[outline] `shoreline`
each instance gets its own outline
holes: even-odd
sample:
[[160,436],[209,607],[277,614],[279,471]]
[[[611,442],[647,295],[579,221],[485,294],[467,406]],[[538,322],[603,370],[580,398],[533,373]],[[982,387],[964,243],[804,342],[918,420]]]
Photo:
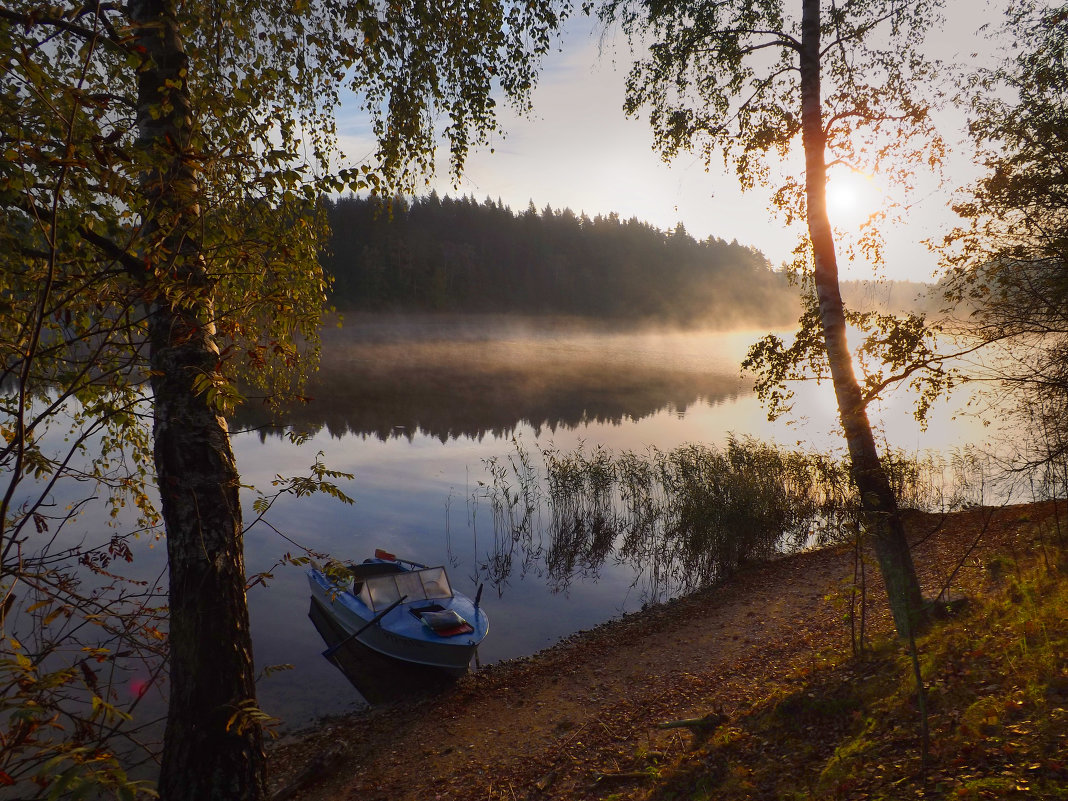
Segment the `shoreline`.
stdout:
[[[693,737],[688,731],[657,729],[660,722],[703,716],[717,708],[728,716],[748,708],[759,697],[799,685],[809,672],[849,649],[849,630],[835,601],[853,574],[853,550],[843,545],[795,554],[741,570],[721,584],[576,633],[535,654],[499,663],[464,677],[441,695],[343,716],[286,737],[269,750],[272,798],[324,801],[353,797],[372,800],[569,799],[604,797],[593,775],[640,773],[650,752],[671,760],[686,751]],[[991,520],[982,524],[982,510],[957,513],[936,524],[935,516],[910,515],[910,532],[925,592],[933,594],[961,560],[956,586],[967,588],[982,578],[982,554],[1013,541],[1019,524],[1040,507],[1025,505],[994,510]],[[874,634],[891,630],[878,579],[869,575],[868,630]],[[977,525],[985,534],[975,545]]]

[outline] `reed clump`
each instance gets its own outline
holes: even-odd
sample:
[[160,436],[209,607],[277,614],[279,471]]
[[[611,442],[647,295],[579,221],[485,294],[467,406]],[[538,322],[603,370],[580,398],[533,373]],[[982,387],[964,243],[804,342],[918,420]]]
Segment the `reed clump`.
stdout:
[[[748,437],[729,437],[724,447],[692,443],[670,450],[612,451],[602,446],[564,450],[545,448],[533,454],[518,440],[509,458],[489,461],[492,480],[482,487],[493,509],[495,549],[512,554],[517,545],[523,547],[525,565],[540,564],[556,587],[565,588],[576,575],[590,575],[608,560],[633,565],[650,600],[718,582],[746,563],[769,559],[792,550],[856,538],[860,506],[845,459],[786,449]],[[885,460],[896,489],[911,507],[928,510],[945,504],[941,465],[893,453]],[[492,555],[489,561],[498,567],[506,561]]]

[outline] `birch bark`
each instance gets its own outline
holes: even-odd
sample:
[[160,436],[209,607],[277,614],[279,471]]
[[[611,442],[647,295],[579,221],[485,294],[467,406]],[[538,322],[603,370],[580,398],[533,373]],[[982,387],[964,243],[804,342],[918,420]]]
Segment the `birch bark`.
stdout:
[[138,143],[148,165],[142,176],[142,234],[149,244],[144,254],[148,303],[151,382],[154,399],[154,455],[163,517],[166,524],[170,599],[169,660],[170,699],[159,785],[161,799],[261,799],[265,793],[265,772],[260,727],[229,725],[236,711],[255,702],[254,673],[245,589],[239,479],[226,422],[205,395],[203,379],[216,371],[219,359],[213,335],[211,286],[196,239],[200,223],[194,129],[187,79],[189,66],[177,22],[175,0],[133,0],[128,9],[145,60],[138,77]]
[[921,618],[924,603],[896,499],[880,461],[861,391],[855,375],[846,336],[846,324],[839,284],[834,237],[827,212],[826,191],[827,179],[826,150],[820,80],[820,0],[803,0],[802,33],[799,64],[801,88],[802,136],[805,155],[805,189],[807,222],[814,260],[814,277],[825,344],[841,422],[850,455],[853,478],[859,490],[865,521],[885,584],[896,629],[901,637],[907,637]]

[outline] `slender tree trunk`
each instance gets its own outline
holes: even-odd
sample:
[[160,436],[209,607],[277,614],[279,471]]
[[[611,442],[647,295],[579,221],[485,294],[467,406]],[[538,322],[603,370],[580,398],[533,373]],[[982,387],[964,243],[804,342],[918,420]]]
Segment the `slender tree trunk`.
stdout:
[[266,793],[260,728],[236,712],[256,700],[245,587],[239,481],[225,421],[212,406],[197,382],[217,369],[218,351],[213,340],[211,290],[196,239],[200,219],[197,172],[192,139],[194,127],[186,82],[188,62],[178,28],[175,0],[133,0],[128,7],[145,61],[139,74],[138,95],[139,144],[148,163],[143,176],[143,234],[145,241],[146,290],[150,300],[149,330],[151,381],[154,398],[154,455],[169,557],[170,628],[169,633],[170,699],[159,785],[161,799],[261,799]]
[[803,0],[800,64],[803,143],[806,161],[806,212],[814,259],[814,277],[826,348],[841,421],[849,449],[853,477],[860,493],[866,528],[872,540],[887,592],[896,628],[900,636],[907,638],[922,615],[923,601],[897,502],[879,458],[860,388],[855,376],[846,339],[846,324],[839,284],[834,241],[826,206],[826,188],[827,174],[820,80],[820,0]]

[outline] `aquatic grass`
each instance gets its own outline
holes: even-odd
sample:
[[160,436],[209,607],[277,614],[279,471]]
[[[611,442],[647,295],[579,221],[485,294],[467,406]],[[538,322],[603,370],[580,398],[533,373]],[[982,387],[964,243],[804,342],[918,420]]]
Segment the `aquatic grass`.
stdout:
[[724,452],[705,446],[689,445],[664,455],[662,474],[669,499],[662,525],[663,542],[674,550],[686,584],[692,585],[720,580],[742,564],[771,557],[788,541],[797,539],[799,524],[805,519],[803,497],[791,492],[790,463],[780,451],[761,443],[730,439]]
[[493,458],[486,461],[485,466],[490,477],[488,482],[479,481],[477,489],[470,497],[472,523],[477,518],[474,509],[480,498],[488,499],[492,513],[493,545],[479,568],[491,585],[499,588],[507,581],[515,566],[515,556],[518,548],[521,569],[524,573],[536,565],[541,555],[536,543],[541,527],[541,499],[540,476],[532,462],[530,453],[513,437],[514,450],[504,459]]
[[[576,575],[592,575],[608,558],[632,564],[642,577],[644,593],[653,601],[667,592],[686,591],[721,580],[746,562],[764,560],[794,549],[855,537],[858,508],[849,473],[841,460],[783,449],[749,438],[729,437],[724,449],[692,443],[666,452],[656,448],[615,454],[603,447],[541,450],[541,470],[523,444],[514,440],[514,454],[487,462],[492,481],[482,486],[494,512],[494,549],[486,561],[492,580],[505,580],[517,545],[523,547],[526,567],[537,558],[556,589],[565,589]],[[903,457],[895,457],[897,484],[919,498],[923,469]],[[539,530],[543,513],[548,527]]]
[[[838,542],[856,542],[860,518],[859,503],[847,464],[834,456],[785,449],[748,437],[729,437],[724,447],[690,443],[668,451],[655,448],[614,452],[600,445],[563,450],[551,447],[532,450],[513,438],[514,451],[505,458],[487,460],[490,480],[479,487],[493,510],[494,545],[483,566],[494,583],[506,581],[519,547],[524,569],[542,569],[555,590],[565,590],[577,576],[593,577],[608,560],[633,566],[645,600],[654,601],[721,581],[742,566],[795,550]],[[885,459],[894,487],[911,508],[944,509],[946,463],[930,458],[921,461],[891,450]]]
[[545,554],[545,563],[558,588],[566,587],[574,576],[593,574],[612,552],[617,535],[615,526],[613,500],[614,472],[611,456],[601,445],[588,455],[582,449],[566,454],[553,450],[543,451],[547,472],[548,495],[547,499],[552,536]]

